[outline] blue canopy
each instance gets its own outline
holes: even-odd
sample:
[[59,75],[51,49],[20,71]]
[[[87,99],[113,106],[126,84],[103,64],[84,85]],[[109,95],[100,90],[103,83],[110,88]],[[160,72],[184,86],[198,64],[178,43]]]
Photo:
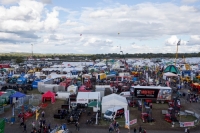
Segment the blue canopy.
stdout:
[[22,93],[18,92],[15,93],[9,97],[13,98],[15,97],[18,98],[25,97],[26,95]]

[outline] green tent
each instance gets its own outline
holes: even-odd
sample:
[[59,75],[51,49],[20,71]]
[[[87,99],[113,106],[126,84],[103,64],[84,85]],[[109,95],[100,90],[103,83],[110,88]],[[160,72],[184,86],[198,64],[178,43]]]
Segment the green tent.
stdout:
[[5,120],[4,119],[0,119],[0,133],[4,133],[5,124]]
[[179,69],[175,66],[174,65],[170,65],[166,67],[164,71],[164,73],[169,72],[176,74],[180,74],[180,73]]

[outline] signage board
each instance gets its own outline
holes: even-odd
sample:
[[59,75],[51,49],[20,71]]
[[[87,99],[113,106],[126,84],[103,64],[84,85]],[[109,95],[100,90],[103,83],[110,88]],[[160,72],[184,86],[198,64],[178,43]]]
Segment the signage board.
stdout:
[[180,122],[180,127],[190,127],[194,126],[194,121],[190,122]]
[[130,125],[132,125],[137,123],[137,119],[134,119],[130,121]]
[[135,96],[138,98],[142,98],[146,99],[145,98],[149,99],[153,98],[151,99],[164,100],[171,100],[172,90],[170,89],[156,89],[140,88],[136,88],[134,92],[135,92]]

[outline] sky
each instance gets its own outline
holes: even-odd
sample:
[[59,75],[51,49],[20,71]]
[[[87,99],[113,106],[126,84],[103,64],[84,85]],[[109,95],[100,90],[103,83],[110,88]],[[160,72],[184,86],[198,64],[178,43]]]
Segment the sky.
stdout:
[[0,53],[15,52],[24,52],[43,53],[66,54],[95,54],[118,53],[127,53],[131,54],[144,53],[176,53],[178,40],[181,40],[181,44],[178,47],[178,53],[189,53],[200,52],[200,0],[119,0],[0,0]]

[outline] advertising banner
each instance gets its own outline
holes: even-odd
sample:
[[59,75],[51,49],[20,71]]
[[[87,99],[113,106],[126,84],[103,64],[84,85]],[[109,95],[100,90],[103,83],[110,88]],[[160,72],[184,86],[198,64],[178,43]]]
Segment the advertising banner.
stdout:
[[137,119],[134,119],[130,121],[130,125],[132,125],[137,123]]
[[129,110],[127,110],[123,113],[126,113],[124,114],[125,118],[125,128],[129,129],[130,122],[129,124],[130,120],[129,119]]
[[141,89],[143,88],[139,89],[138,88],[133,92],[135,92],[135,96],[138,98],[149,98],[147,99],[152,98],[154,98],[158,100],[171,100],[171,96],[172,92],[171,89]]
[[192,122],[180,122],[180,127],[189,127],[194,126],[194,121]]

